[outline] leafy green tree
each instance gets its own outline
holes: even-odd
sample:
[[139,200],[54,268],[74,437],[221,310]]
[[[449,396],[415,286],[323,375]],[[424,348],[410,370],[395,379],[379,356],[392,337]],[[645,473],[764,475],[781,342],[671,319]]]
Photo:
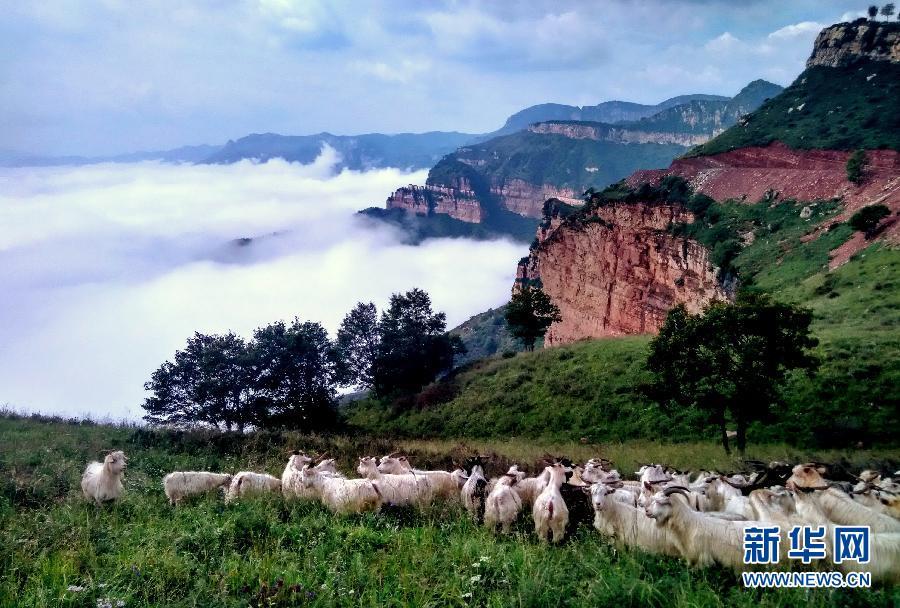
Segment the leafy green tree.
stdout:
[[894,13],[895,9],[895,5],[892,3],[888,3],[882,6],[880,13],[884,16],[887,21]]
[[874,236],[882,219],[886,217],[890,214],[889,208],[881,204],[877,204],[864,207],[855,213],[849,220],[849,225],[855,230],[863,232],[867,239]]
[[848,181],[858,185],[863,181],[865,174],[865,168],[867,161],[867,157],[864,150],[856,150],[849,156],[845,166]]
[[432,311],[430,296],[425,291],[416,288],[401,294],[392,294],[388,309],[383,311],[378,326],[379,337],[378,352],[372,366],[373,387],[376,395],[384,397],[396,394],[410,394],[433,380],[441,373],[451,369],[455,355],[464,351],[461,341],[446,334],[446,318],[444,313]]
[[521,341],[528,351],[533,351],[536,340],[544,336],[552,322],[562,321],[559,309],[541,288],[526,284],[521,286],[512,297],[505,314],[505,318],[510,332]]
[[789,370],[804,369],[811,374],[818,362],[808,351],[818,343],[808,330],[813,315],[809,310],[771,301],[766,295],[742,293],[734,304],[716,302],[709,305],[702,314],[690,315],[682,304],[671,310],[659,334],[651,342],[648,366],[655,376],[651,391],[656,400],[663,406],[698,410],[719,427],[723,446],[727,454],[730,450],[726,427],[730,420],[736,427],[736,444],[741,455],[745,453],[747,425],[753,420],[766,420],[781,403],[781,388]]
[[372,371],[373,364],[378,354],[378,347],[380,342],[377,311],[376,306],[372,303],[364,303],[360,302],[344,317],[337,334],[337,349],[340,354],[342,374],[342,384],[363,388],[372,388],[374,381]]
[[326,331],[319,323],[301,322],[296,317],[290,325],[280,321],[255,330],[250,349],[253,365],[251,384],[253,391],[253,401],[259,417],[258,426],[298,428],[307,431],[333,427],[336,421],[336,388],[339,374],[338,355]]
[[259,414],[250,388],[252,372],[250,355],[245,341],[232,333],[221,335],[207,335],[196,333],[188,340],[184,349],[176,352],[173,362],[166,361],[154,372],[144,388],[154,394],[146,399],[143,407],[148,412],[143,418],[151,423],[181,426],[208,425],[231,430],[243,431],[246,425],[256,423]]
[[879,8],[875,5],[870,5],[868,8],[868,13],[870,20],[874,20],[877,16]]

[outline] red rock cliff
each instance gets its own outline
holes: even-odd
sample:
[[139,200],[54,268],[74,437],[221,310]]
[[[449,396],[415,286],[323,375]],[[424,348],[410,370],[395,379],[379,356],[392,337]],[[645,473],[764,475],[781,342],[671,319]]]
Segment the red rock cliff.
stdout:
[[[900,222],[896,219],[900,208],[900,152],[893,150],[868,150],[865,180],[857,186],[846,178],[846,162],[850,152],[833,150],[795,150],[777,142],[765,147],[747,147],[711,156],[676,159],[668,169],[639,171],[625,180],[631,187],[645,182],[656,183],[665,175],[678,175],[687,179],[693,188],[718,200],[736,199],[756,202],[768,193],[774,193],[781,198],[790,198],[803,201],[821,199],[841,198],[845,209],[836,219],[844,222],[861,207],[872,204],[883,204],[893,212],[880,237],[892,242],[900,242]],[[861,234],[857,234],[849,242],[833,253],[831,266],[835,267],[849,259],[851,255],[869,244]]]
[[692,215],[679,206],[634,203],[605,206],[593,211],[587,221],[576,224],[554,220],[549,227],[539,231],[537,247],[519,264],[517,280],[540,279],[544,290],[560,309],[563,320],[551,326],[545,338],[547,347],[583,339],[653,332],[659,331],[669,309],[682,302],[694,313],[714,299],[725,299],[731,296],[717,279],[716,269],[711,266],[707,250],[699,243],[669,234],[666,230],[670,223],[693,221]]

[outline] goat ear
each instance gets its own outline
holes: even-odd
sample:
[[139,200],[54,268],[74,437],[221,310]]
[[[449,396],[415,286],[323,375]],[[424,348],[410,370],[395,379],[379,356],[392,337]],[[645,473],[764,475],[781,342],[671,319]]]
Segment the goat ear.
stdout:
[[643,483],[645,489],[649,491],[652,491],[652,486],[649,482],[645,481]]

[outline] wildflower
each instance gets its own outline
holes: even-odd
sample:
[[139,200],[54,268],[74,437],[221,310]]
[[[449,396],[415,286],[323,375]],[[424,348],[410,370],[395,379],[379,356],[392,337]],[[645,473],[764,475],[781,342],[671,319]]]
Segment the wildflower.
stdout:
[[116,608],[124,608],[125,604],[125,601],[123,600],[117,600],[116,603]]
[[67,587],[67,591],[70,592],[80,592],[84,590],[84,586],[75,585],[71,585]]
[[472,593],[471,592],[467,592],[462,594],[462,598],[467,599],[471,598],[472,597]]
[[113,608],[112,602],[107,598],[98,598],[96,601],[97,608]]
[[470,583],[475,584],[479,583],[481,580],[481,575],[474,575],[469,579]]
[[489,557],[485,555],[483,555],[479,558],[479,562],[480,562],[484,563],[489,561]]

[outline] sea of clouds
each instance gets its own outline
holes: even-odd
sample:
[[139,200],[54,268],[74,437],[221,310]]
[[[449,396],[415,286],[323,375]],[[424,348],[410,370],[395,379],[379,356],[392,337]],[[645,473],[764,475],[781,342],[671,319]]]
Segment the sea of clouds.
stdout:
[[402,244],[399,233],[355,215],[357,209],[378,204],[398,185],[424,182],[425,173],[388,169],[334,174],[335,152],[327,148],[312,165],[299,165],[276,160],[261,165],[247,161],[231,165],[110,164],[79,167],[0,169],[0,404],[15,409],[100,418],[140,418],[144,383],[163,360],[169,359],[193,332],[236,332],[249,338],[253,329],[272,321],[295,317],[320,322],[333,334],[345,313],[358,301],[373,301],[382,309],[392,293],[420,286],[431,294],[435,308],[446,312],[450,328],[479,312],[506,302],[523,245],[504,240],[434,239],[417,247]]

